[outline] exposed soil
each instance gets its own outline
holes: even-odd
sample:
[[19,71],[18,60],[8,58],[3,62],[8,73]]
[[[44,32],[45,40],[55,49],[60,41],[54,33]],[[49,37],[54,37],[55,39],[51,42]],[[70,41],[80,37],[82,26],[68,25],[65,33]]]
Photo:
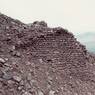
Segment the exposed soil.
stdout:
[[95,95],[95,55],[90,53],[86,50],[86,47],[79,42],[77,40],[72,33],[68,32],[67,30],[60,27],[55,28],[51,28],[47,26],[47,24],[43,21],[39,21],[41,22],[35,21],[35,22],[28,25],[21,22],[17,20],[15,20],[9,17],[2,14],[0,14],[0,95]]

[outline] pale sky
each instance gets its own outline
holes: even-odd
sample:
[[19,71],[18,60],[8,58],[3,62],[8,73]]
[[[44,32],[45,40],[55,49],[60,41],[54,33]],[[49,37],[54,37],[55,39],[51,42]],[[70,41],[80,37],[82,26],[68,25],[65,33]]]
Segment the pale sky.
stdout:
[[95,32],[95,0],[0,0],[0,12],[4,14],[12,17],[13,18],[18,19],[25,23],[32,23],[34,21],[40,20],[39,21],[43,20],[47,22],[49,26],[55,27],[58,26],[63,26],[61,27],[65,28],[74,33],[89,32]]

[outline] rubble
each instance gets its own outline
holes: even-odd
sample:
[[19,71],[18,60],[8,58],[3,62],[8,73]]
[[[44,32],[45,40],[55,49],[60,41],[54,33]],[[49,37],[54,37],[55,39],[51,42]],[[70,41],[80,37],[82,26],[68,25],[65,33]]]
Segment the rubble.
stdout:
[[15,20],[5,15],[1,14],[0,15],[0,95],[95,95],[95,55],[90,53],[86,49],[86,47],[79,42],[77,40],[72,33],[65,29],[60,27],[52,28],[48,27],[47,23],[43,21],[36,21],[33,23],[29,24],[25,24],[17,20]]

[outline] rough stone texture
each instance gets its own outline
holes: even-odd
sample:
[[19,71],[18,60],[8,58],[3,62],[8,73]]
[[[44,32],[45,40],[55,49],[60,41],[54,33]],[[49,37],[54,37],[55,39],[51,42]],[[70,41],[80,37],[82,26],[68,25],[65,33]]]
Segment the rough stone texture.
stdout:
[[86,49],[84,45],[80,44],[76,39],[73,34],[64,29],[60,27],[54,28],[49,28],[45,22],[43,21],[40,22],[36,21],[33,23],[28,25],[21,22],[17,20],[15,20],[9,17],[2,14],[0,14],[0,95],[95,95],[95,56],[94,54],[90,54]]

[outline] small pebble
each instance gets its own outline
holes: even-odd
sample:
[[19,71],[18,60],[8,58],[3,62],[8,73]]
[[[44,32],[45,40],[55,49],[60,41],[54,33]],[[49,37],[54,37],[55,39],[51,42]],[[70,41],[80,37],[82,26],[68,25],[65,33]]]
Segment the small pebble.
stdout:
[[12,46],[11,49],[12,51],[15,50],[15,46]]
[[3,76],[4,79],[8,80],[12,78],[12,75],[10,74],[5,73]]
[[42,91],[39,90],[38,93],[38,95],[44,95]]
[[20,52],[17,52],[16,55],[18,57],[22,56],[21,55]]
[[25,92],[21,95],[32,95],[32,94],[28,92]]
[[2,58],[0,58],[0,61],[1,63],[5,63],[6,61]]
[[51,90],[49,93],[49,95],[54,95],[55,91]]
[[26,65],[30,65],[31,63],[32,62],[27,62]]
[[22,90],[23,88],[23,86],[19,86],[18,89],[18,90]]
[[14,51],[13,51],[12,55],[18,57],[22,56],[21,55],[20,52]]
[[6,29],[9,29],[9,26],[6,26]]
[[14,84],[14,81],[10,80],[8,80],[9,85],[10,84]]
[[43,63],[43,60],[41,59],[39,59],[40,63]]
[[21,77],[19,76],[13,76],[13,79],[19,82],[21,81]]
[[31,84],[27,83],[25,85],[27,89],[31,89]]
[[27,77],[28,80],[31,80],[32,78],[31,73],[29,73]]

